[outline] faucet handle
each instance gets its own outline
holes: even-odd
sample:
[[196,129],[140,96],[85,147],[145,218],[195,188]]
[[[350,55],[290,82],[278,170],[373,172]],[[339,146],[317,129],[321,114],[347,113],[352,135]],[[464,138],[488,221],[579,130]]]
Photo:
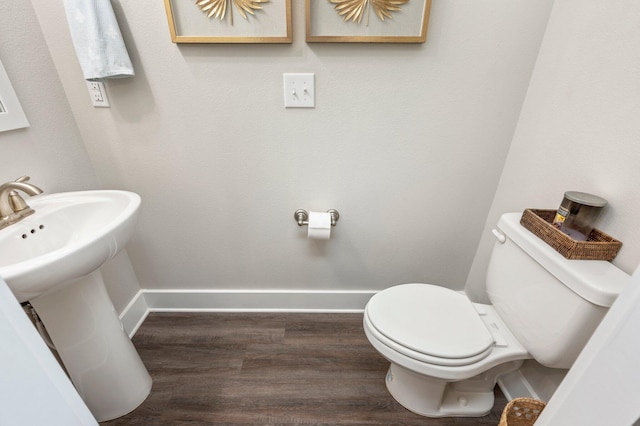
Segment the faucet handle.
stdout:
[[[29,195],[35,195],[39,194],[43,192],[43,190],[35,185],[28,183],[27,185],[32,188],[35,192],[35,194],[28,191]],[[30,180],[30,176],[26,175],[20,177],[13,182],[18,183],[25,183],[29,181]],[[18,196],[21,198],[19,195]]]

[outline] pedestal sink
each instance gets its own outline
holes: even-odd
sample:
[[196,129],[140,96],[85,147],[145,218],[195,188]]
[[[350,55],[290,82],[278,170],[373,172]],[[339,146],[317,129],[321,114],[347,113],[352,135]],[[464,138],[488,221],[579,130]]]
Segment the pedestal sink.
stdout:
[[34,214],[0,231],[0,275],[20,302],[29,301],[41,318],[76,389],[98,421],[110,420],[130,412],[144,401],[151,389],[151,378],[124,329],[106,291],[99,268],[126,245],[135,227],[140,205],[140,197],[133,192],[104,190],[72,192],[37,196],[28,199],[29,205],[35,210]]

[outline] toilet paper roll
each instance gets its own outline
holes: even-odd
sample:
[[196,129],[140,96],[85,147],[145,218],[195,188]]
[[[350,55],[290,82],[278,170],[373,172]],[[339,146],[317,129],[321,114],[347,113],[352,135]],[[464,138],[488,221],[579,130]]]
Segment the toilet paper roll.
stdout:
[[326,240],[330,239],[331,225],[331,217],[329,213],[325,212],[316,212],[310,211],[308,221],[308,239]]

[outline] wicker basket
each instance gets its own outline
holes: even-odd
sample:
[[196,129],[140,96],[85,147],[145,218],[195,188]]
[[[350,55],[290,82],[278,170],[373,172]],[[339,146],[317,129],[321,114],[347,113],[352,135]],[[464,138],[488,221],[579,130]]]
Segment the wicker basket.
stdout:
[[557,210],[544,210],[526,209],[523,214],[520,223],[530,231],[543,240],[563,256],[568,259],[593,260],[603,260],[610,261],[615,258],[622,244],[621,242],[606,234],[601,231],[594,229],[589,236],[586,241],[577,241],[568,236],[552,225]]
[[541,401],[529,398],[516,398],[509,402],[504,409],[498,426],[529,426],[533,425],[544,408],[546,404]]

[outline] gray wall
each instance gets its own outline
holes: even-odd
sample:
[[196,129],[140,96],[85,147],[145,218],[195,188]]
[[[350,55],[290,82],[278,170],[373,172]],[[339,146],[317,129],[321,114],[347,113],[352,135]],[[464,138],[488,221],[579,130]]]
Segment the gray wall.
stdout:
[[629,274],[634,271],[640,258],[640,228],[638,224],[640,201],[637,192],[640,181],[640,121],[640,86],[638,80],[640,57],[636,48],[640,43],[640,3],[621,0],[604,3],[595,1],[563,0],[555,4],[510,149],[469,278],[467,290],[479,298],[484,296],[484,276],[492,242],[490,230],[502,212],[521,211],[526,208],[556,208],[568,189],[598,194],[610,201],[596,226],[622,241],[623,246],[613,263]]
[[[510,143],[551,6],[552,0],[433,1],[427,44],[416,45],[307,44],[304,40],[304,9],[302,1],[293,1],[293,45],[176,45],[171,43],[163,2],[113,1],[137,73],[136,78],[106,82],[112,109],[95,109],[91,106],[66,26],[61,2],[31,0],[94,168],[103,186],[128,188],[141,194],[144,201],[138,232],[128,250],[142,287],[153,289],[314,289],[377,290],[401,282],[426,281],[457,289],[463,288]],[[326,246],[307,241],[291,216],[298,207],[313,210],[338,209],[342,218]],[[310,110],[284,110],[282,76],[284,72],[316,72],[317,108]]]
[[66,96],[57,74],[33,10],[31,3],[11,0],[0,3],[0,57],[27,117],[30,123],[29,128],[0,133],[0,155],[2,159],[0,170],[0,182],[13,180],[23,175],[30,175],[33,182],[47,192],[58,192],[66,190],[95,188],[97,180]]

